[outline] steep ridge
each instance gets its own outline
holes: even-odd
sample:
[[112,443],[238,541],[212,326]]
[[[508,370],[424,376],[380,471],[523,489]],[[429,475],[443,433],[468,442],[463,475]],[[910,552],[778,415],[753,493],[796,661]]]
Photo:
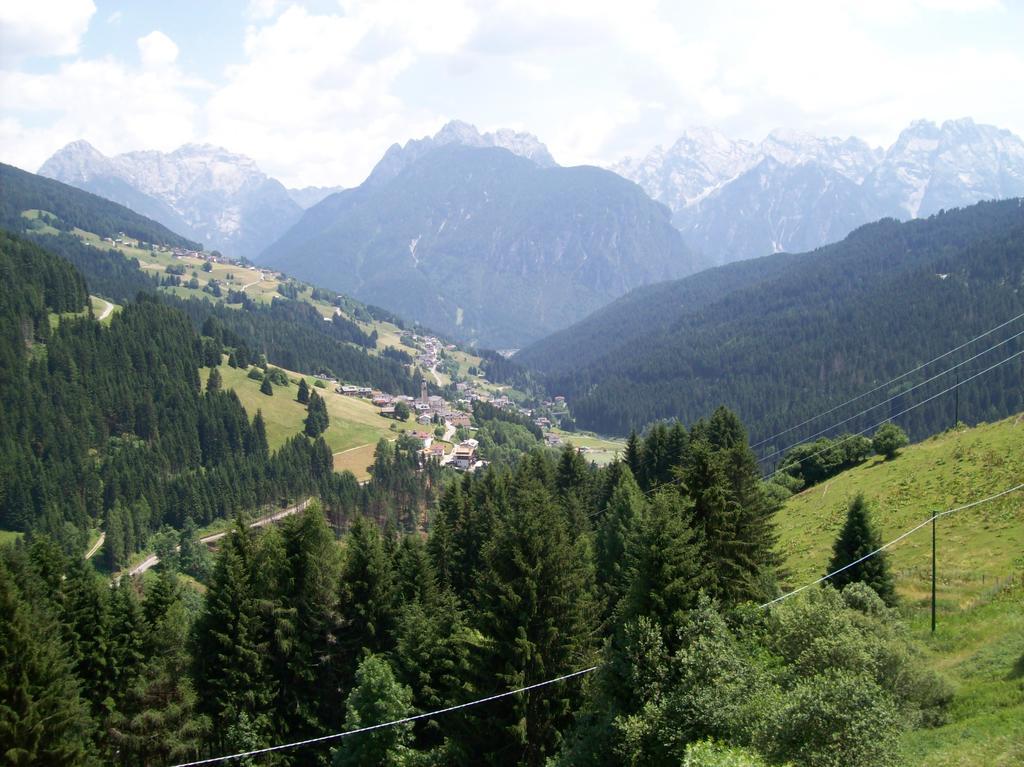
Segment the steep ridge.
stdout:
[[697,266],[669,221],[669,210],[650,201],[640,188],[603,169],[546,167],[501,148],[450,142],[431,147],[395,173],[395,156],[386,156],[362,186],[329,197],[306,212],[297,225],[260,256],[264,263],[387,308],[444,333],[492,347],[516,347],[566,325],[638,285],[693,272]]
[[[755,441],[888,379],[1024,311],[1024,210],[1019,199],[977,205],[902,224],[890,219],[860,228],[840,243],[800,255],[781,254],[712,270],[685,279],[636,291],[577,325],[523,350],[514,359],[545,375],[551,392],[569,396],[579,426],[621,434],[660,418],[679,418],[687,423],[723,403],[739,412]],[[1003,416],[1022,405],[1019,358],[960,391],[960,419],[969,422]],[[917,438],[951,423],[954,401],[948,396],[899,420]],[[895,413],[909,402],[899,398],[891,405],[845,427],[852,430]],[[939,380],[919,397],[949,385],[953,378]],[[1003,350],[1008,354],[1020,348],[1012,343]]]

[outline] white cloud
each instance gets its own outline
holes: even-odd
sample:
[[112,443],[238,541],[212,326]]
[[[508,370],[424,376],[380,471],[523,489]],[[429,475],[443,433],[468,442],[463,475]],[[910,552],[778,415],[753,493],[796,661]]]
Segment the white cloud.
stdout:
[[[675,3],[664,0],[460,0],[338,0],[337,11],[313,11],[292,0],[250,0],[237,22],[245,37],[242,55],[218,73],[203,73],[218,84],[203,89],[179,70],[178,42],[158,30],[138,39],[139,67],[108,59],[72,62],[43,75],[12,71],[1,74],[0,147],[34,157],[83,136],[112,151],[204,139],[253,156],[264,170],[290,184],[358,184],[390,143],[428,134],[453,117],[492,127],[515,126],[538,134],[562,163],[612,163],[621,156],[673,141],[688,125],[711,124],[734,136],[757,139],[778,125],[820,133],[857,134],[875,143],[888,143],[913,117],[939,119],[967,115],[1024,133],[1024,113],[1012,93],[1024,92],[1024,50],[995,38],[992,30],[1021,23],[1022,11],[993,0],[738,0],[730,5]],[[50,7],[46,18],[27,10],[9,24],[10,11],[0,10],[0,21],[23,37],[39,26],[36,49],[53,55],[74,53],[91,15],[92,3],[64,0],[63,8],[79,7],[78,20],[52,12],[53,3],[42,0],[33,7]]]
[[28,2],[7,2],[0,4],[0,55],[5,60],[16,60],[24,57],[39,56],[65,56],[77,53],[81,39],[96,9],[92,0],[32,0]]
[[179,51],[178,46],[169,37],[158,29],[146,35],[137,39],[137,45],[143,66],[147,69],[160,69],[172,66],[177,59]]
[[110,58],[94,60],[76,60],[62,66],[54,73],[0,72],[0,90],[4,95],[4,106],[16,116],[6,118],[0,126],[0,144],[6,161],[33,171],[53,152],[70,141],[84,138],[109,153],[145,148],[169,150],[193,138],[198,110],[193,98],[194,82],[186,80],[173,70],[141,71],[130,69]]
[[316,15],[293,5],[268,24],[250,27],[245,37],[246,62],[228,68],[226,84],[208,100],[208,140],[257,157],[266,171],[291,184],[357,184],[364,178],[385,148],[394,140],[435,130],[443,117],[430,111],[407,107],[394,93],[395,81],[421,58],[457,54],[475,25],[475,15],[467,6],[455,0],[426,4],[410,0],[396,3],[352,2],[344,4],[344,15]]

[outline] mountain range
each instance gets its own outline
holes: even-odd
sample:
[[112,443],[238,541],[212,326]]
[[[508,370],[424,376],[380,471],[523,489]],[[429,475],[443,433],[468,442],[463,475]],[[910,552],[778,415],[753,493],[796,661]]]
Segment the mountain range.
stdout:
[[608,171],[593,167],[565,168],[555,165],[546,149],[534,139],[505,133],[479,135],[471,126],[453,122],[434,137],[391,148],[361,186],[329,197],[307,211],[294,227],[260,256],[260,262],[374,304],[384,306],[439,332],[492,347],[518,347],[569,324],[634,287],[688,274],[700,267],[671,225],[669,209],[650,200],[639,187]]
[[383,306],[459,338],[492,346],[519,347],[576,321],[630,289],[659,279],[682,277],[702,267],[758,257],[777,252],[804,252],[841,239],[861,225],[885,217],[914,218],[975,202],[1024,194],[1024,141],[1008,131],[962,119],[941,123],[914,121],[887,150],[855,138],[823,138],[789,130],[775,130],[759,143],[731,139],[710,128],[689,129],[668,149],[656,148],[641,160],[623,160],[609,169],[640,186],[652,202],[605,170],[560,167],[546,146],[532,134],[507,130],[481,132],[465,122],[451,121],[434,135],[390,146],[359,188],[321,187],[290,189],[262,172],[251,158],[207,145],[186,145],[173,152],[140,151],[107,157],[82,140],[64,147],[44,164],[39,172],[123,204],[212,249],[265,262]]
[[211,145],[187,144],[172,152],[138,151],[107,157],[85,141],[76,141],[60,150],[45,162],[39,170],[39,174],[106,197],[150,218],[185,236],[233,256],[251,258],[290,227],[302,215],[303,203],[312,204],[336,190],[312,188],[288,190],[278,181],[265,175],[252,159]]
[[709,127],[689,130],[667,150],[658,146],[642,159],[624,159],[611,169],[641,185],[653,199],[665,203],[673,212],[673,220],[689,246],[717,264],[761,256],[775,252],[808,250],[840,239],[861,224],[884,217],[908,218],[928,216],[942,209],[1024,194],[1024,141],[1008,131],[964,119],[943,122],[941,126],[921,119],[908,126],[888,149],[874,148],[859,138],[823,138],[788,130],[775,130],[759,144],[729,138]]

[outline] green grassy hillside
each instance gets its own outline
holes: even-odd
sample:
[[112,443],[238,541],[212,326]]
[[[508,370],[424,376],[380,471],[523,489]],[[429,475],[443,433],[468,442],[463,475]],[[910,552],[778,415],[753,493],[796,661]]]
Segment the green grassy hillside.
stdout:
[[[844,521],[847,504],[855,494],[862,491],[870,503],[884,540],[890,540],[935,513],[979,499],[1024,481],[1024,414],[991,424],[944,433],[906,448],[891,462],[878,457],[790,498],[777,518],[782,548],[794,586],[823,573],[831,554],[831,546]],[[1024,491],[940,519],[937,526],[940,598],[950,606],[963,607],[990,593],[998,582],[1024,573]],[[889,554],[901,595],[912,602],[924,598],[930,578],[930,529],[924,529],[895,546]]]
[[[936,635],[930,634],[930,526],[923,529],[889,549],[889,558],[910,632],[931,664],[949,678],[957,692],[946,725],[911,731],[903,740],[904,764],[934,767],[986,767],[1024,764],[1024,490],[995,501],[945,517],[937,522],[938,616]],[[986,497],[1024,481],[1024,413],[996,423],[945,433],[906,448],[891,462],[877,458],[790,498],[778,516],[781,550],[785,554],[789,585],[797,586],[823,574],[830,558],[831,546],[845,518],[846,505],[856,493],[863,492],[886,542],[934,513]]]
[[[373,462],[373,449],[381,436],[390,439],[397,435],[390,428],[394,421],[380,417],[378,409],[366,400],[337,394],[330,385],[326,388],[313,388],[325,400],[331,424],[323,436],[335,456],[335,470],[350,470],[360,479],[368,478],[366,467]],[[247,371],[221,365],[219,369],[223,380],[223,388],[235,390],[250,417],[261,409],[266,425],[268,443],[271,450],[275,450],[291,437],[303,431],[307,410],[296,400],[297,384],[291,383],[288,387],[274,386],[274,394],[270,397],[259,392],[261,381],[248,378]],[[204,388],[209,374],[209,369],[203,369],[200,374]],[[288,370],[290,380],[298,380],[301,375]],[[313,387],[314,378],[306,376],[307,383]]]

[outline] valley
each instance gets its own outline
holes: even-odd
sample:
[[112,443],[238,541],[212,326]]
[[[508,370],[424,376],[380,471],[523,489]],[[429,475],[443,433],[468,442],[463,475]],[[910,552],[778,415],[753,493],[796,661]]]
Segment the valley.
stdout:
[[194,767],[219,764],[334,767],[1011,767],[1024,761],[1024,116],[1011,94],[1024,88],[1018,41],[1024,10],[1010,3],[810,4],[407,4],[370,3],[133,4],[11,4],[0,19],[0,538],[0,762],[29,767]]

